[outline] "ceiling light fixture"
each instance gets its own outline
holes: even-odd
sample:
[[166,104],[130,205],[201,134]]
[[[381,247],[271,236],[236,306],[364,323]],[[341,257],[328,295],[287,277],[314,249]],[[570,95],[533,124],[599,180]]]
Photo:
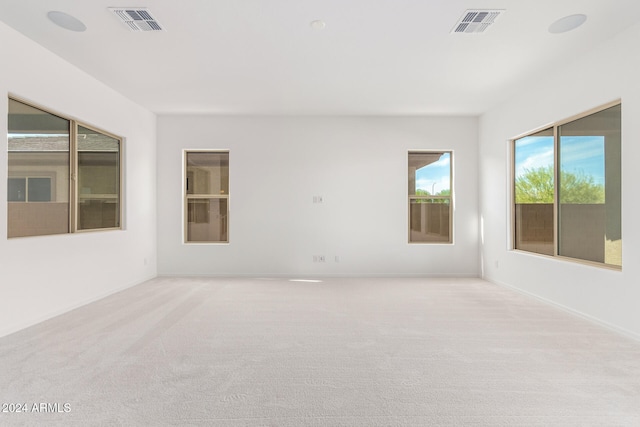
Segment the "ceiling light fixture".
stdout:
[[558,34],[563,33],[574,30],[582,25],[587,20],[587,16],[583,14],[574,14],[562,18],[556,21],[549,26],[548,31],[553,34]]
[[320,20],[315,20],[310,23],[311,28],[315,30],[321,30],[325,28],[326,24],[324,21]]
[[58,11],[49,11],[47,14],[48,19],[57,25],[65,29],[76,32],[84,32],[86,29],[86,25],[82,22],[76,18],[66,13]]

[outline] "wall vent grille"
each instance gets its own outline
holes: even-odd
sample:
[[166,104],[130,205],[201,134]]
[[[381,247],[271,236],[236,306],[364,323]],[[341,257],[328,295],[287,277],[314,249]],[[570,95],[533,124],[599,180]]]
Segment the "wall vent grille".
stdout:
[[120,7],[118,8],[107,8],[113,13],[132,31],[138,32],[143,31],[165,31],[164,27],[153,17],[147,8],[130,8]]
[[505,10],[482,10],[476,9],[474,10],[467,10],[461,17],[452,29],[451,33],[479,34],[483,33],[491,26],[504,11]]

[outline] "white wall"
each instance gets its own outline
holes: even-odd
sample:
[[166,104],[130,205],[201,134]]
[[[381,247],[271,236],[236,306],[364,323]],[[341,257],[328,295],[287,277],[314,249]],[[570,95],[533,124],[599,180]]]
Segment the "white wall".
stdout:
[[[172,275],[337,276],[389,276],[434,275],[477,276],[479,272],[478,251],[477,118],[266,117],[161,116],[158,120],[158,240],[159,274]],[[230,243],[226,245],[186,245],[182,243],[182,149],[230,149]],[[408,245],[407,240],[407,154],[410,149],[454,149],[455,185],[454,245]],[[313,255],[325,255],[325,264],[313,263]],[[324,204],[313,204],[313,196],[323,196]]]
[[[125,230],[10,239],[6,239],[7,207],[6,185],[0,186],[0,223],[3,231],[0,237],[0,336],[7,334],[121,289],[138,283],[156,275],[155,116],[0,22],[0,56],[2,60],[0,83],[0,129],[7,129],[7,95],[17,96],[59,113],[124,137]],[[0,176],[7,177],[7,148],[0,150]]]
[[[577,58],[559,58],[557,71],[534,82],[516,97],[484,114],[480,120],[480,171],[481,189],[480,208],[482,228],[482,268],[484,277],[492,281],[515,287],[631,334],[640,337],[640,253],[639,189],[640,175],[640,84],[638,78],[640,74],[640,26],[635,26]],[[508,209],[508,139],[549,123],[567,118],[616,99],[622,99],[623,199],[623,272],[510,251],[508,247],[509,224]]]

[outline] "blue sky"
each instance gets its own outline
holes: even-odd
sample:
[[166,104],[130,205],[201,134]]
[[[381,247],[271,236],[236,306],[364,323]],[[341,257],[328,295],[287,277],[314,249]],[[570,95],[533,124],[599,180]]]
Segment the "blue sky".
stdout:
[[416,190],[421,189],[427,191],[431,194],[436,194],[446,189],[450,189],[450,153],[444,153],[439,160],[426,166],[416,170]]
[[[561,169],[567,172],[591,176],[595,184],[604,184],[604,136],[562,136],[561,141]],[[529,136],[516,141],[516,168],[515,173],[516,177],[522,175],[526,169],[535,169],[540,167],[553,165],[554,160],[553,151],[553,136]]]

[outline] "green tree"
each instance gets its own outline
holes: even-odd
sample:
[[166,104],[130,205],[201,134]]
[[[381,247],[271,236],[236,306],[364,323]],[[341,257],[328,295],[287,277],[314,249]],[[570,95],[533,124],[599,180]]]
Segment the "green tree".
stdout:
[[561,180],[560,203],[575,204],[601,204],[605,202],[605,190],[602,184],[598,185],[593,182],[593,177],[583,173],[575,174],[565,172],[561,174]]
[[553,167],[549,166],[532,169],[525,169],[525,173],[518,177],[515,184],[516,199],[516,203],[520,204],[529,203],[553,203],[554,199],[554,180]]
[[[525,169],[525,173],[516,179],[516,203],[553,203],[554,197],[554,175],[552,166],[547,166],[534,169]],[[579,204],[593,204],[604,203],[605,199],[604,185],[594,183],[593,177],[582,173],[577,173],[561,172],[560,181],[560,203]]]

